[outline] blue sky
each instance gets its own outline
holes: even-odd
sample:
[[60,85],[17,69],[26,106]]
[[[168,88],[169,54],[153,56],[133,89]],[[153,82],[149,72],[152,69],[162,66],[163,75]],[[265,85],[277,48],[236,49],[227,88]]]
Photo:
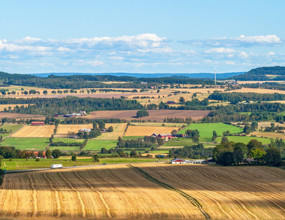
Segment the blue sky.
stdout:
[[285,65],[285,31],[284,27],[285,19],[284,11],[285,1],[281,0],[268,1],[262,0],[202,0],[198,1],[184,0],[104,0],[100,1],[94,0],[51,0],[47,1],[25,0],[0,1],[0,71],[23,73],[65,72],[119,72],[162,73],[184,73],[213,72],[215,68],[220,72],[246,71],[259,66]]

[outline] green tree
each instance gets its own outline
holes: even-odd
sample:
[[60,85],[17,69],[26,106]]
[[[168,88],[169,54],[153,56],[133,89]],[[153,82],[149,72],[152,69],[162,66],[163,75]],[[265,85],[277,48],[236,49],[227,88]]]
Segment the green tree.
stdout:
[[130,157],[134,157],[138,155],[137,154],[136,150],[131,150],[130,155]]
[[71,158],[72,161],[77,161],[77,157],[74,153]]
[[249,154],[249,157],[254,159],[259,163],[261,163],[263,160],[266,153],[263,149],[257,148],[253,149],[252,149]]
[[227,137],[225,136],[223,136],[221,141],[221,145],[222,143],[223,145],[228,143],[229,141]]
[[179,102],[183,104],[184,102],[185,104],[185,98],[184,97],[180,97],[179,100]]
[[233,159],[235,164],[237,165],[243,161],[244,157],[242,149],[240,147],[236,147],[234,150],[233,155]]
[[93,161],[96,162],[100,162],[98,154],[94,154],[96,155],[93,155]]
[[113,132],[113,127],[111,126],[109,127],[108,127],[107,131],[109,132]]
[[48,159],[51,158],[52,153],[51,152],[49,149],[47,150],[46,151],[46,156]]
[[247,123],[244,127],[243,132],[246,134],[250,134],[251,130],[251,126]]
[[58,158],[61,156],[61,151],[58,149],[56,149],[52,151],[52,154],[53,158],[57,159]]
[[227,151],[223,153],[221,159],[222,160],[221,163],[225,166],[229,166],[233,164],[234,163],[234,159],[233,154],[234,153],[230,152]]
[[259,148],[262,149],[262,142],[257,141],[256,139],[252,139],[252,141],[251,139],[247,145],[249,151],[250,151],[255,148]]
[[213,131],[212,142],[215,142],[217,137],[218,136],[216,131],[215,130]]
[[265,162],[267,165],[280,166],[282,159],[281,161],[281,156],[279,150],[275,147],[270,147],[270,148],[266,150],[266,155],[264,157]]

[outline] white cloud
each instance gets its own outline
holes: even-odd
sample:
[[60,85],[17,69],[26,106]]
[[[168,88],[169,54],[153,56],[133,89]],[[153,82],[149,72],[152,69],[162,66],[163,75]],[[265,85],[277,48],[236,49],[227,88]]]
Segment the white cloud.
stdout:
[[69,48],[64,47],[60,47],[56,49],[58,50],[56,51],[63,52],[71,52],[74,51]]
[[123,60],[124,58],[120,56],[113,56],[108,58],[111,60]]
[[233,53],[236,51],[233,49],[221,47],[219,48],[212,48],[210,49],[205,51],[205,53],[215,53],[224,54]]
[[179,41],[180,43],[187,44],[195,46],[204,47],[242,47],[263,46],[270,46],[270,47],[284,44],[284,41],[279,37],[278,36],[273,34],[274,35],[261,35],[249,36],[241,35],[238,37],[231,37],[233,38],[226,37],[210,39],[200,40],[191,40]]

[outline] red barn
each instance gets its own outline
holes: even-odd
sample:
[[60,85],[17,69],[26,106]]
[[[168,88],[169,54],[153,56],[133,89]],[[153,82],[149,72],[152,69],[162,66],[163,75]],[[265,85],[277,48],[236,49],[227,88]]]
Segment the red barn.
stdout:
[[34,126],[38,126],[45,125],[45,123],[41,121],[35,121],[31,122],[31,125]]

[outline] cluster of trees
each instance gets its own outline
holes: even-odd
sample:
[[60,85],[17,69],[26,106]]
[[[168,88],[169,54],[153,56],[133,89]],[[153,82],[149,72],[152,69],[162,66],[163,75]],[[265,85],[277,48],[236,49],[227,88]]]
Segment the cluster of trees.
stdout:
[[285,90],[285,84],[281,83],[271,82],[267,82],[265,83],[261,83],[263,84],[258,83],[250,84],[244,84],[243,87],[250,88],[257,88],[268,89],[281,90]]
[[253,101],[261,102],[262,101],[268,101],[281,100],[285,100],[285,95],[283,94],[273,93],[275,94],[268,94],[248,93],[235,93],[237,92],[231,93],[223,93],[216,91],[208,97],[210,99],[222,101],[228,101],[232,104],[236,104],[244,101],[248,102]]
[[51,141],[50,146],[80,146],[83,145],[79,142],[77,142],[67,143],[63,142],[59,141],[61,142],[52,142]]
[[201,144],[190,146],[186,146],[182,148],[174,149],[169,150],[169,157],[176,157],[189,158],[196,159],[203,158],[207,158],[212,156],[212,149],[210,148],[204,148],[204,145],[200,143]]
[[185,132],[185,133],[188,137],[188,138],[192,139],[193,143],[199,143],[199,137],[200,139],[199,131],[197,129],[193,130],[191,130],[187,129]]
[[285,130],[285,127],[283,126],[277,126],[279,125],[275,126],[274,122],[273,124],[272,122],[270,127],[265,127],[264,131],[269,132],[276,132],[274,131],[280,132]]
[[138,118],[146,116],[150,116],[149,115],[148,111],[147,111],[143,109],[144,110],[141,110],[137,111],[136,116]]
[[[151,78],[139,78],[127,76],[100,75],[83,75],[61,76],[50,75],[47,77],[40,77],[32,75],[22,74],[12,74],[0,72],[0,77],[3,85],[18,85],[38,87],[44,88],[59,89],[70,89],[93,88],[151,88],[151,86],[157,86],[161,84],[204,84],[213,85],[214,81],[211,79],[196,79],[171,77]],[[108,81],[123,81],[127,83],[114,83],[110,84],[102,83]],[[141,82],[146,82],[146,84],[142,84]]]
[[238,165],[242,163],[250,163],[265,164],[269,165],[278,166],[281,164],[281,155],[279,149],[273,145],[266,149],[266,148],[262,146],[262,143],[254,139],[249,142],[248,144],[229,142],[226,137],[224,137],[221,144],[216,146],[213,151],[213,159],[219,164],[227,166],[232,165]]
[[123,140],[120,136],[118,139],[117,147],[120,148],[149,148],[154,144],[150,142],[145,142],[145,141],[141,139],[135,140]]
[[245,134],[250,134],[252,132],[257,130],[258,126],[258,122],[252,122],[251,124],[247,123],[245,125],[243,131]]
[[34,104],[27,106],[17,106],[12,110],[8,110],[11,112],[31,114],[52,115],[57,114],[79,112],[84,106],[84,110],[88,112],[92,111],[101,110],[128,110],[141,109],[144,107],[140,103],[135,100],[114,99],[92,98],[85,98],[69,97],[64,98],[56,98],[48,99],[44,98],[26,99],[9,99],[5,98],[0,99],[0,104],[11,104],[15,103],[20,104]]

